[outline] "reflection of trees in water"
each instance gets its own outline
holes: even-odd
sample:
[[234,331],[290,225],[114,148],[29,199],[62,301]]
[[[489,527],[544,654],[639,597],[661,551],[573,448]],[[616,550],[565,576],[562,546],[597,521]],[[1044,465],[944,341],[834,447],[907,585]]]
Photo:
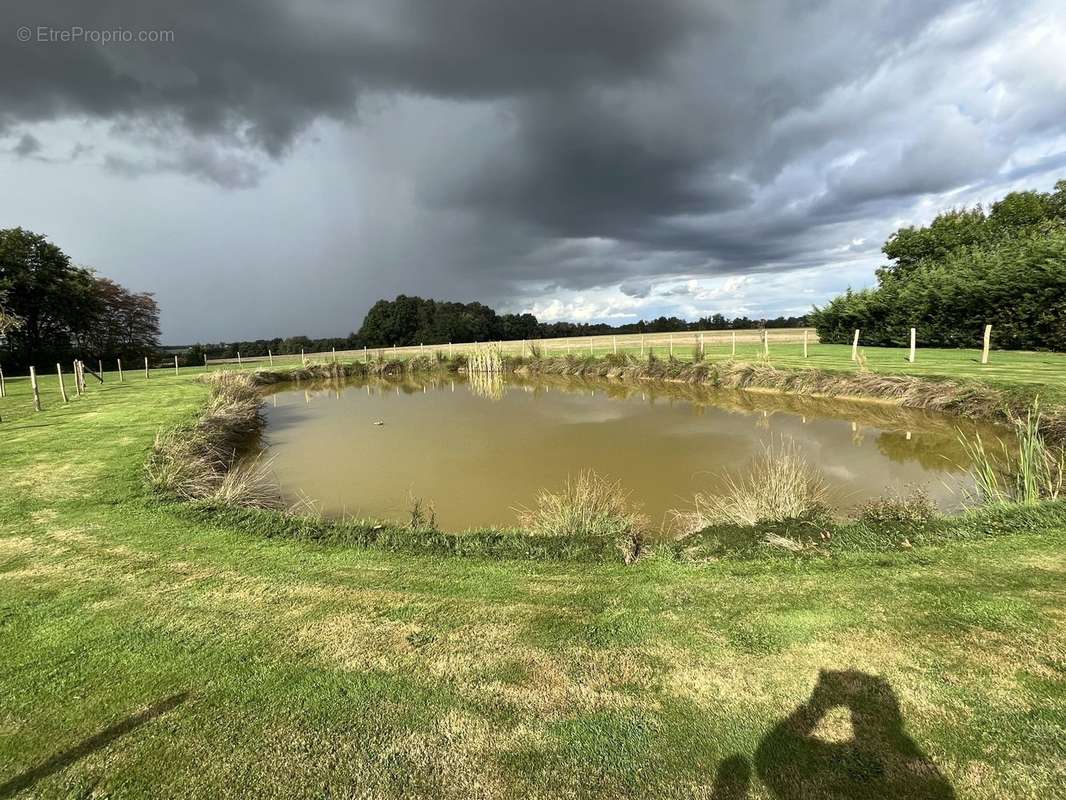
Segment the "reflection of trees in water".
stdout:
[[969,467],[971,462],[960,442],[956,432],[946,433],[939,431],[923,431],[908,438],[908,433],[903,431],[884,431],[877,437],[877,446],[880,453],[894,462],[901,463],[916,461],[927,471],[950,472]]
[[[950,784],[905,731],[898,699],[886,679],[856,671],[822,671],[809,699],[771,729],[758,746],[753,759],[756,774],[772,797],[782,800],[798,800],[802,798],[904,800],[951,800],[956,796]],[[712,796],[716,800],[738,800],[748,797],[751,770],[745,757],[735,755],[723,760],[717,768]],[[818,732],[834,709],[847,711],[852,734],[846,738],[826,738]]]

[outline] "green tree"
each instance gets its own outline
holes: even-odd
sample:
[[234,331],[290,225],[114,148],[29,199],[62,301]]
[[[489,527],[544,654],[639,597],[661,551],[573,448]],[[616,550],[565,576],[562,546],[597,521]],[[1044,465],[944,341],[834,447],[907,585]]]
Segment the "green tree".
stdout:
[[952,347],[976,347],[984,324],[993,324],[998,347],[1066,350],[1066,181],[1060,181],[1052,193],[1014,192],[994,204],[987,215],[980,209],[950,211],[937,216],[927,228],[904,228],[892,235],[882,250],[895,261],[877,271],[877,288],[843,294],[822,308],[815,308],[811,318],[824,342],[849,343],[854,329],[861,329],[864,344],[906,346],[912,326],[922,344]]
[[4,296],[0,295],[0,337],[6,335],[9,331],[13,331],[21,325],[21,320],[11,312],[7,310]]
[[65,357],[70,351],[72,333],[92,312],[95,302],[92,292],[92,279],[88,271],[73,266],[65,253],[41,235],[19,228],[0,230],[0,290],[7,298],[10,313],[19,317],[21,321],[19,328],[7,334],[8,349],[22,364],[28,364],[39,358]]
[[21,228],[0,230],[0,293],[5,299],[6,315],[19,319],[19,325],[4,334],[3,344],[7,358],[21,365],[53,363],[70,357],[107,358],[122,354],[145,355],[158,347],[158,308],[152,295],[132,293],[113,281],[95,275],[91,270],[74,265],[63,251],[43,236]]

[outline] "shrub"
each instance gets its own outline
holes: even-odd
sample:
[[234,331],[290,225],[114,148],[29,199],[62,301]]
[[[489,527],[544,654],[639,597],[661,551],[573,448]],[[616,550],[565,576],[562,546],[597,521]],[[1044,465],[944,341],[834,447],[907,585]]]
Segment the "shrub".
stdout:
[[892,494],[869,500],[861,506],[857,516],[863,522],[884,524],[889,523],[922,524],[932,521],[938,514],[936,506],[923,487],[912,487],[904,494]]

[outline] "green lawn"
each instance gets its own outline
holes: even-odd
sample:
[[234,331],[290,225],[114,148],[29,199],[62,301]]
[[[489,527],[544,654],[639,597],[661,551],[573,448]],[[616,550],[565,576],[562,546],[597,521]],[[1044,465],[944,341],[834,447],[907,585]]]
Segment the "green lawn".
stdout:
[[[140,470],[158,427],[190,418],[207,396],[190,371],[179,376],[158,372],[148,382],[132,371],[62,405],[53,378],[43,381],[46,412],[29,410],[26,381],[10,381],[0,424],[0,797],[691,797],[1062,798],[1066,779],[1066,527],[1057,517],[1028,533],[961,544],[814,560],[753,560],[689,565],[653,559],[628,568],[604,564],[433,558],[269,540],[220,524],[200,523],[147,497]],[[1064,385],[1063,356],[996,353],[985,372],[966,352],[924,353],[915,370]],[[847,348],[812,346],[812,366],[848,366]],[[898,353],[866,351],[875,369],[898,367]]]

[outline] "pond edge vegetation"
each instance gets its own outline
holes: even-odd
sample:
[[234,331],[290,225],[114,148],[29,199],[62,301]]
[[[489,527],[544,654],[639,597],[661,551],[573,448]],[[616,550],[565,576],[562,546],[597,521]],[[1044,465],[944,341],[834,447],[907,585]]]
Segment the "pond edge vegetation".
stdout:
[[[374,358],[365,362],[308,362],[296,367],[241,372],[221,371],[202,376],[212,395],[195,420],[159,433],[145,465],[146,480],[158,498],[181,513],[237,527],[265,537],[417,553],[467,555],[504,558],[633,562],[650,557],[689,561],[768,557],[826,557],[849,551],[907,550],[919,545],[1025,531],[1041,524],[1066,522],[1062,445],[1066,438],[1066,408],[1039,409],[1037,390],[998,387],[978,382],[877,374],[864,370],[848,373],[809,369],[784,370],[765,362],[692,362],[629,355],[541,357],[534,347],[529,357],[494,356],[470,361],[465,357]],[[770,446],[746,483],[766,489],[758,475],[772,474],[804,496],[797,501],[785,491],[770,511],[753,509],[743,478],[736,480],[728,498],[704,499],[690,512],[677,512],[676,539],[648,542],[645,521],[618,483],[589,472],[568,480],[562,492],[542,492],[533,509],[516,509],[523,529],[486,529],[454,533],[437,530],[432,512],[414,497],[408,524],[369,519],[326,519],[308,501],[287,507],[269,474],[269,461],[255,454],[263,428],[261,389],[275,384],[474,370],[487,361],[497,370],[523,375],[559,375],[620,380],[685,382],[710,387],[879,402],[1014,425],[1023,438],[1010,475],[995,464],[984,441],[967,442],[983,504],[954,516],[940,517],[922,493],[881,498],[861,508],[857,520],[835,521],[820,501],[820,488],[800,458],[784,444]],[[1058,491],[1043,491],[1037,480],[1047,481]]]

